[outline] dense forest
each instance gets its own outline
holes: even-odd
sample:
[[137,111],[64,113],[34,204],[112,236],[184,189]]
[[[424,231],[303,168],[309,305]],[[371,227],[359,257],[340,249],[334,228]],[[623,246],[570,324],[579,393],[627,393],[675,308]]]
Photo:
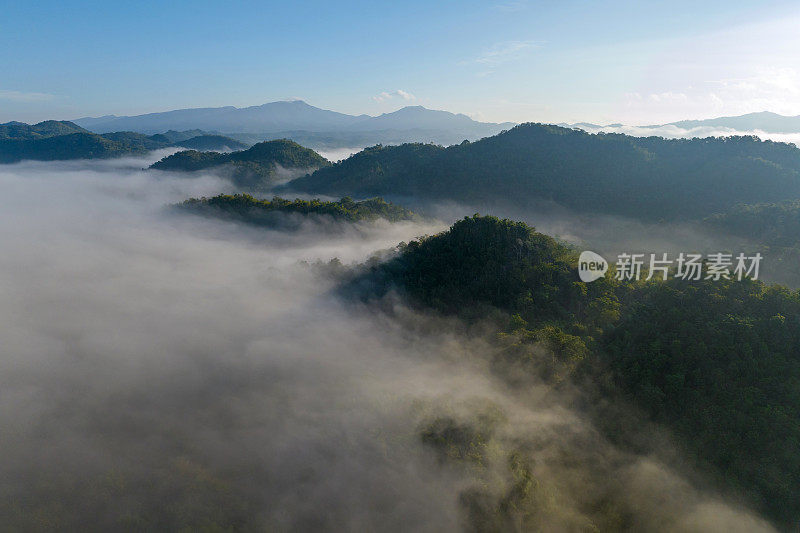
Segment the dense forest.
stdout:
[[620,134],[590,134],[583,131],[542,124],[523,124],[498,135],[445,148],[433,145],[411,144],[372,147],[343,161],[291,182],[286,189],[321,194],[352,195],[415,196],[433,199],[511,205],[525,208],[534,200],[551,200],[580,212],[617,214],[648,220],[700,219],[743,202],[750,203],[773,202],[800,197],[800,150],[793,145],[744,137],[689,139],[638,138]]
[[[655,422],[671,429],[691,460],[734,492],[745,495],[762,512],[785,527],[796,523],[800,510],[796,487],[800,486],[800,295],[795,291],[754,281],[686,281],[616,282],[612,272],[594,283],[579,282],[576,274],[577,256],[573,250],[519,222],[476,216],[459,221],[446,232],[400,245],[396,258],[384,263],[373,263],[346,284],[346,292],[369,300],[397,289],[417,305],[474,322],[493,317],[502,332],[496,339],[498,363],[520,367],[556,383],[568,379],[600,384],[598,405],[614,397],[635,404]],[[459,429],[428,428],[421,437],[446,449],[463,449],[457,440],[475,441]],[[540,347],[546,347],[549,355],[542,357]]]
[[46,121],[36,124],[30,125],[19,122],[0,124],[0,163],[11,163],[23,160],[42,160],[46,161],[80,159],[107,158],[143,154],[153,150],[178,146],[203,150],[236,149],[247,148],[243,143],[226,137],[206,134],[198,130],[185,132],[169,131],[162,134],[148,135],[132,132],[116,132],[101,134],[92,133],[69,121]]
[[753,205],[739,204],[722,213],[718,213],[706,218],[705,222],[710,226],[720,231],[726,232],[752,240],[766,246],[789,247],[797,245],[800,240],[800,200],[772,203],[762,203]]
[[283,139],[259,143],[246,150],[228,153],[210,152],[199,152],[195,150],[182,151],[164,158],[150,167],[159,170],[190,172],[207,169],[228,170],[232,181],[239,187],[251,190],[264,190],[269,188],[283,177],[281,170],[307,171],[327,166],[329,162],[311,149],[305,148],[292,141]]
[[768,278],[786,283],[793,287],[800,286],[800,200],[773,203],[749,204],[739,204],[726,211],[709,216],[703,220],[703,224],[717,234],[730,235],[745,239],[765,257],[770,258],[765,267],[765,273]]
[[96,134],[79,132],[63,135],[30,139],[0,139],[0,163],[12,163],[24,160],[40,160],[45,161],[81,159],[108,158],[134,154],[143,154],[152,149],[144,146],[145,142],[115,141]]
[[20,122],[11,122],[0,124],[0,139],[33,139],[65,135],[73,133],[89,133],[87,130],[69,121],[61,121],[50,120],[31,125]]
[[348,222],[371,221],[382,219],[392,222],[419,219],[419,217],[409,210],[377,198],[359,201],[346,197],[338,201],[306,200],[299,199],[291,200],[275,197],[270,200],[258,199],[246,194],[220,195],[210,198],[190,199],[175,206],[179,210],[196,214],[216,217],[262,227],[278,227],[284,229],[297,226],[303,219],[326,220],[337,222]]

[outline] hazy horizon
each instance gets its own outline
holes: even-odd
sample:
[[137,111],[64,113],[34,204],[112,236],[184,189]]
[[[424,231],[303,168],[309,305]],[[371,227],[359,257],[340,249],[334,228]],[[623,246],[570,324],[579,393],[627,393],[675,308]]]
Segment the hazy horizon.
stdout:
[[[268,104],[286,102],[301,102],[316,108],[354,116],[365,116],[374,117],[391,114],[410,107],[421,107],[428,110],[437,111],[442,111],[459,115],[463,115],[479,122],[491,122],[498,123],[509,122],[514,123],[535,122],[537,121],[528,121],[510,120],[497,122],[485,120],[479,120],[469,113],[460,112],[428,107],[418,104],[400,105],[394,109],[375,114],[363,113],[347,113],[334,109],[327,109],[301,98],[287,98],[287,99],[264,102],[250,105],[234,106],[225,105],[217,106],[203,106],[165,109],[135,114],[122,112],[102,115],[90,115],[68,118],[53,118],[44,120],[60,120],[71,121],[109,117],[125,117],[164,113],[177,110],[184,110],[217,109],[231,107],[242,109],[264,106]],[[767,109],[752,111],[735,115],[723,115],[713,114],[687,117],[683,119],[657,124],[644,121],[640,123],[625,123],[618,121],[606,121],[595,125],[606,127],[621,124],[628,126],[643,127],[665,125],[685,121],[706,120],[710,119],[736,117],[748,115],[767,114],[778,115],[782,117],[800,117],[800,111],[796,114],[783,114]],[[574,121],[570,124],[593,124],[591,121]],[[559,124],[566,124],[566,122],[559,122]]]

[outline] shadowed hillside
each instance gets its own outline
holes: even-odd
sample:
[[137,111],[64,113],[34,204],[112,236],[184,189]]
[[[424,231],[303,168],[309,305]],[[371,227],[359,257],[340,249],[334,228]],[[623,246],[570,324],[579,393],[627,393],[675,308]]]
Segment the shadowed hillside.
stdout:
[[743,137],[667,140],[659,137],[639,138],[618,134],[589,134],[582,131],[538,124],[525,124],[495,136],[446,148],[416,144],[369,148],[343,161],[291,182],[286,189],[312,193],[355,196],[378,195],[414,196],[432,199],[492,203],[525,207],[535,200],[550,200],[582,212],[618,214],[649,220],[689,218],[698,219],[740,203],[771,202],[800,197],[800,150],[792,145]]
[[183,151],[169,156],[153,164],[151,169],[190,172],[209,169],[214,169],[230,173],[231,178],[238,187],[256,190],[266,188],[285,177],[281,175],[281,170],[304,172],[326,166],[330,163],[311,149],[305,148],[289,140],[276,140],[259,143],[246,150],[230,153]]

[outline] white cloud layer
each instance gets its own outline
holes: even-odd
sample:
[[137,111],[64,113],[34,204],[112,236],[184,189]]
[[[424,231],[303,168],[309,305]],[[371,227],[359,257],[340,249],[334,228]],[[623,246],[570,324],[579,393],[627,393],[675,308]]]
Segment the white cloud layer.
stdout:
[[33,103],[54,100],[55,95],[45,93],[33,92],[26,92],[10,90],[0,90],[0,100],[3,100],[21,103]]
[[579,128],[592,133],[620,133],[639,137],[656,136],[672,139],[683,138],[695,138],[741,136],[753,135],[765,140],[790,143],[800,146],[800,133],[770,133],[759,130],[738,130],[730,128],[720,127],[704,126],[689,128],[683,128],[673,125],[665,125],[644,126],[624,125],[619,125],[592,127],[583,124]]

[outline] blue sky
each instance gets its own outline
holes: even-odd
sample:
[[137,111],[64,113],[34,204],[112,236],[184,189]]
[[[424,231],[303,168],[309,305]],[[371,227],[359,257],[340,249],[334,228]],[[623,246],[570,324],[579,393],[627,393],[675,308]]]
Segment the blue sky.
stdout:
[[800,6],[795,2],[581,2],[563,1],[437,2],[156,2],[0,1],[0,121],[66,119],[107,114],[134,114],[188,107],[253,105],[297,97],[319,107],[350,113],[380,114],[411,104],[465,113],[481,121],[582,121],[644,124],[766,110],[800,115]]

